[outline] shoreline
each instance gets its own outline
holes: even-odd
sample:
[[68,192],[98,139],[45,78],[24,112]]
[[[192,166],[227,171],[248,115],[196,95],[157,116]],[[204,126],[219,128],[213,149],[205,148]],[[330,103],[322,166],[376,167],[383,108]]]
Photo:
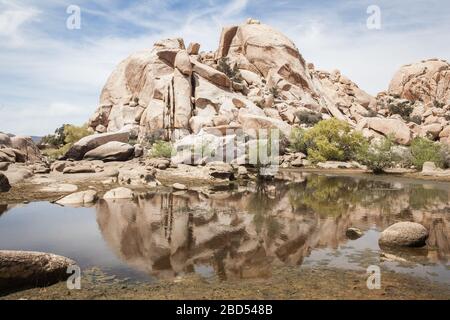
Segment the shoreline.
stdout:
[[266,279],[236,279],[224,281],[202,278],[196,275],[190,275],[172,280],[161,280],[153,284],[144,282],[134,283],[125,283],[118,280],[112,280],[104,281],[89,277],[82,279],[82,290],[68,290],[64,281],[46,288],[33,288],[1,295],[0,299],[11,300],[23,299],[30,300],[48,300],[54,299],[69,300],[90,299],[160,300],[169,299],[174,300],[189,298],[199,300],[207,300],[229,299],[234,300],[247,299],[264,300],[268,299],[281,300],[344,299],[369,300],[373,299],[390,300],[418,299],[435,300],[445,300],[450,298],[450,288],[424,279],[396,273],[391,271],[382,270],[381,289],[369,290],[366,285],[367,277],[365,270],[349,270],[332,268],[302,267],[280,267],[273,270],[272,278]]

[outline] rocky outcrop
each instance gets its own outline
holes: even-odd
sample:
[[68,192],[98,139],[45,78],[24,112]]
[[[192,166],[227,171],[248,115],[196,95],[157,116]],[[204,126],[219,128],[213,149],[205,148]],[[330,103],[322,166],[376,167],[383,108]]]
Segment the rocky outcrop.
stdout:
[[426,228],[419,223],[409,222],[399,222],[389,227],[382,232],[380,236],[379,243],[382,246],[389,246],[412,247],[420,247],[424,246],[429,234]]
[[0,133],[0,162],[7,162],[11,163],[20,162],[22,163],[27,162],[33,163],[42,161],[43,157],[40,151],[36,145],[33,141],[31,137],[14,136],[12,137],[2,133]]
[[190,134],[199,134],[200,129],[228,125],[245,125],[253,116],[266,118],[252,119],[252,124],[281,128],[284,134],[289,133],[291,125],[301,123],[294,113],[305,109],[338,117],[353,123],[364,113],[372,98],[337,71],[331,74],[316,72],[312,65],[306,63],[293,42],[272,27],[250,20],[246,24],[224,28],[216,54],[197,52],[199,45],[193,45],[186,50],[182,39],[170,39],[157,42],[151,50],[134,54],[120,64],[108,80],[101,94],[100,105],[88,124],[98,132],[113,132],[128,127],[134,135],[137,127],[138,140],[144,140],[150,136],[177,141]]
[[[388,91],[373,97],[360,88],[338,70],[328,72],[315,69],[314,64],[306,62],[293,42],[277,30],[250,18],[245,24],[226,27],[222,30],[218,49],[214,52],[198,52],[200,45],[193,42],[186,50],[183,39],[167,39],[155,43],[152,49],[133,54],[119,65],[108,80],[101,94],[99,107],[89,122],[90,127],[100,133],[106,132],[111,133],[126,129],[131,137],[143,141],[161,139],[177,142],[191,135],[197,136],[213,128],[231,126],[247,129],[277,128],[287,137],[292,126],[310,127],[314,122],[311,117],[318,120],[333,117],[347,122],[366,137],[371,139],[384,135],[393,135],[397,143],[407,146],[415,136],[424,136],[450,143],[450,113],[449,66],[447,62],[434,59],[403,67],[393,78]],[[88,151],[72,150],[71,156],[78,157]]]
[[450,65],[446,60],[431,59],[412,64],[403,66],[394,76],[389,86],[388,93],[391,95],[400,97],[412,101],[419,100],[425,103],[434,102],[444,104],[448,104],[450,99]]
[[69,266],[77,264],[74,261],[64,257],[52,254],[36,252],[14,251],[0,251],[0,287],[2,290],[15,289],[22,287],[36,287],[47,286],[67,279],[70,275],[67,271]]

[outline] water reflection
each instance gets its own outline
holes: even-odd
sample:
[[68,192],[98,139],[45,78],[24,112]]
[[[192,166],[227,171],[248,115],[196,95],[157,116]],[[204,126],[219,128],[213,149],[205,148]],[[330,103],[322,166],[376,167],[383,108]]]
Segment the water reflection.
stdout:
[[[300,265],[317,248],[335,249],[347,243],[345,232],[348,227],[352,226],[367,230],[371,228],[382,230],[394,222],[407,220],[419,222],[430,229],[429,248],[419,254],[429,263],[447,263],[450,252],[450,220],[449,189],[435,184],[417,184],[360,178],[302,175],[289,180],[296,182],[281,182],[271,186],[257,186],[229,192],[185,192],[174,194],[150,194],[133,201],[100,201],[96,207],[98,224],[104,238],[116,255],[134,268],[159,277],[170,277],[191,272],[204,267],[223,279],[237,278],[270,277],[271,265]],[[375,239],[371,245],[378,250]]]

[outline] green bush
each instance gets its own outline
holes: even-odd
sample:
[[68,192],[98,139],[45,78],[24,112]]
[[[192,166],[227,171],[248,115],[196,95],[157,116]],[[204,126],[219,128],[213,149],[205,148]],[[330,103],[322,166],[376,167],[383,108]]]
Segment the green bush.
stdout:
[[219,60],[217,69],[227,75],[232,81],[240,83],[242,82],[242,76],[236,63],[232,68],[230,65],[229,59],[228,57],[224,57],[220,59]]
[[88,129],[88,125],[84,125],[80,127],[73,125],[65,125],[64,128],[64,132],[65,138],[64,140],[65,144],[73,144],[75,143],[84,137],[88,136],[92,134]]
[[171,158],[173,152],[173,148],[170,142],[159,140],[154,143],[152,147],[150,155],[154,158]]
[[55,130],[54,134],[47,135],[43,137],[39,143],[39,146],[45,147],[48,146],[52,148],[58,148],[64,145],[65,143],[65,135],[64,131],[66,124],[65,124]]
[[295,151],[306,152],[309,160],[314,163],[326,161],[347,161],[356,159],[361,148],[367,143],[365,138],[358,132],[354,132],[349,125],[345,122],[333,118],[321,121],[312,128],[306,131],[299,129],[293,129],[291,136],[291,148]]
[[289,146],[290,149],[295,152],[299,152],[306,153],[307,151],[307,147],[305,137],[305,130],[301,128],[296,127],[292,129],[291,134],[289,138],[290,141]]
[[358,160],[363,164],[367,166],[373,173],[378,174],[384,172],[384,169],[390,167],[393,161],[394,156],[391,150],[394,144],[392,139],[383,137],[382,139],[370,145],[366,143],[360,150],[358,156]]
[[388,107],[390,113],[392,114],[396,114],[400,115],[403,119],[409,121],[410,116],[414,109],[410,102],[409,101],[405,101],[397,104],[390,104]]
[[440,167],[444,167],[444,157],[443,150],[440,144],[432,141],[426,138],[418,137],[412,140],[411,146],[412,162],[415,167],[419,169],[422,169],[424,162],[434,162],[436,166]]
[[74,125],[66,124],[56,130],[54,135],[48,135],[41,141],[41,145],[44,146],[47,144],[51,147],[43,151],[43,154],[47,156],[51,160],[55,160],[59,158],[65,154],[69,150],[72,145],[84,137],[92,134],[88,129],[87,124],[79,127]]

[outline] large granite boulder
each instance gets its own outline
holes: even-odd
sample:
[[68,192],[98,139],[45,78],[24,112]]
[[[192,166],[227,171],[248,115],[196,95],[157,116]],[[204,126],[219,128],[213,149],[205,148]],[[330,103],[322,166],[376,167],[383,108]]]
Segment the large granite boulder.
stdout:
[[134,157],[134,147],[126,143],[115,141],[111,141],[92,150],[88,152],[84,155],[84,160],[92,160],[113,161],[126,161]]
[[11,289],[17,289],[23,287],[38,287],[47,286],[67,279],[70,275],[67,271],[69,266],[77,264],[76,262],[68,258],[52,254],[36,252],[14,251],[2,251],[0,253],[0,288],[4,290]]
[[436,101],[445,104],[449,102],[450,98],[450,65],[446,60],[432,59],[411,64],[401,67],[399,71],[395,74],[390,83],[388,92],[392,95],[407,99],[412,101],[417,100],[421,100],[426,103]]
[[417,223],[411,222],[399,222],[392,225],[383,231],[380,236],[379,241],[380,246],[389,246],[410,247],[420,247],[424,246],[429,234],[427,229],[422,225]]
[[129,139],[130,133],[127,131],[119,131],[117,132],[113,132],[101,134],[96,134],[84,137],[74,144],[69,150],[64,157],[65,159],[82,160],[86,153],[103,145],[109,142],[115,141],[118,142],[127,143]]

